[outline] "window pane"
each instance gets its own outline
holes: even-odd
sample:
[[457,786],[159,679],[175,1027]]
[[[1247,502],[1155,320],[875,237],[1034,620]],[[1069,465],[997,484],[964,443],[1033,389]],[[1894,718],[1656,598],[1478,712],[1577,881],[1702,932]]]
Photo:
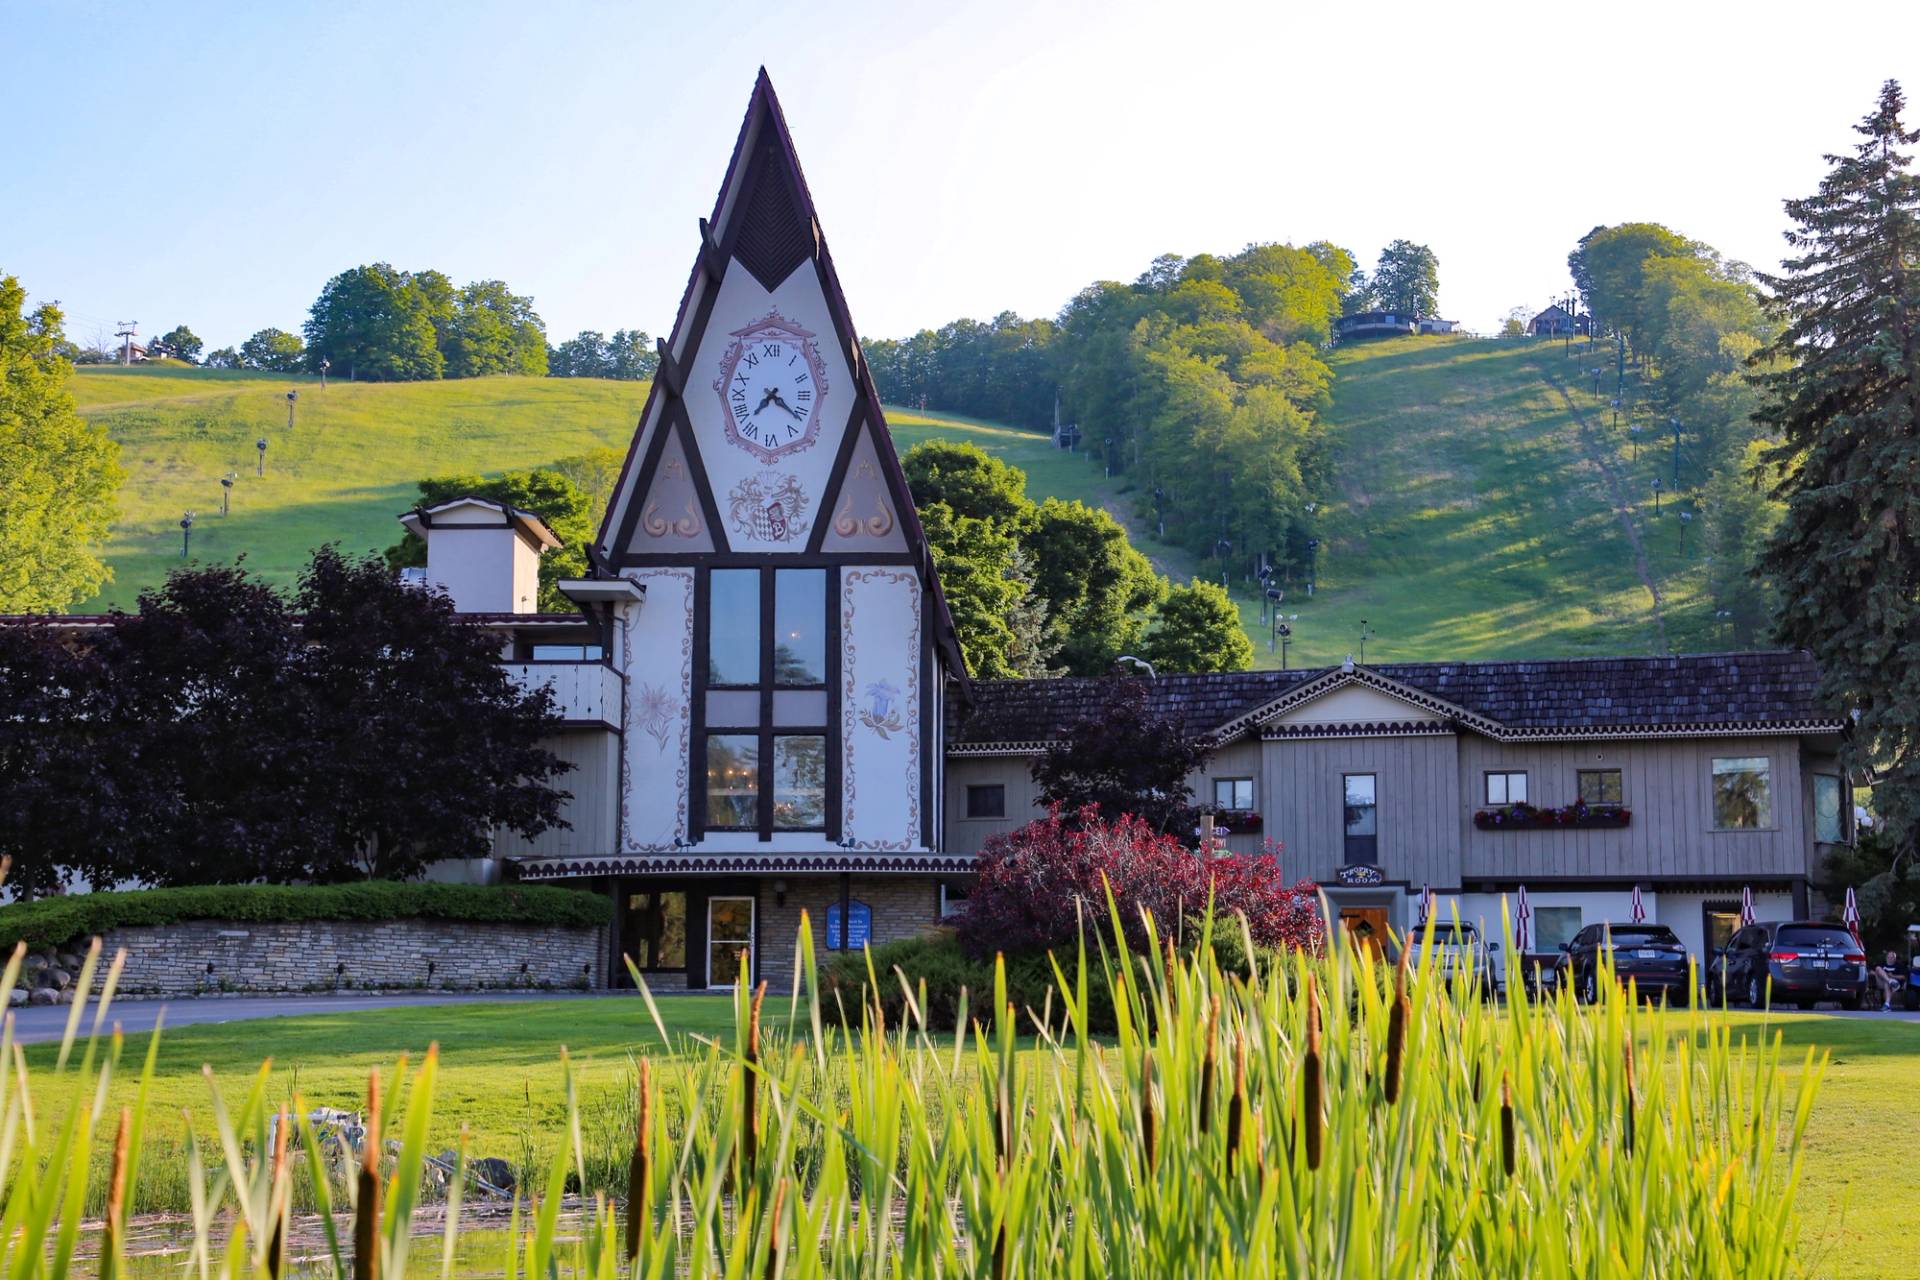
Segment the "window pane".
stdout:
[[758,738],[748,735],[710,735],[707,741],[707,825],[716,828],[752,829],[758,826],[758,791],[759,781]]
[[1603,770],[1584,770],[1579,772],[1579,799],[1588,805],[1623,804],[1622,775],[1620,769]]
[[1003,784],[968,785],[967,792],[967,817],[972,818],[1001,818],[1005,816],[1005,788]]
[[687,901],[685,892],[667,892],[659,894],[659,927],[654,947],[654,968],[684,968],[686,963],[686,923]]
[[825,737],[816,735],[782,735],[774,738],[773,781],[773,823],[778,828],[819,828],[825,826]]
[[1719,829],[1757,829],[1771,826],[1770,761],[1764,757],[1743,757],[1739,758],[1714,758],[1713,763],[1713,795],[1715,827]]
[[1512,804],[1523,804],[1528,802],[1527,785],[1527,774],[1523,772],[1505,774],[1505,780],[1508,802]]
[[1345,798],[1345,831],[1348,836],[1370,836],[1376,834],[1375,775],[1347,775],[1344,780]]
[[815,685],[825,683],[825,607],[826,571],[821,569],[777,570],[775,577],[774,676],[777,685]]
[[1532,907],[1533,936],[1529,941],[1529,950],[1534,952],[1555,951],[1562,944],[1570,943],[1581,928],[1581,908],[1562,906]]
[[1814,779],[1814,801],[1815,837],[1818,842],[1837,843],[1845,839],[1842,818],[1842,791],[1839,776],[1815,774]]
[[534,644],[531,651],[532,661],[599,661],[602,656],[601,646],[595,644]]
[[758,685],[760,678],[760,593],[759,570],[716,569],[709,574],[709,683],[717,685]]
[[1493,805],[1503,805],[1508,803],[1506,774],[1490,773],[1486,775],[1486,803]]
[[1246,778],[1227,778],[1214,780],[1214,795],[1215,807],[1220,810],[1247,811],[1253,809],[1253,780]]

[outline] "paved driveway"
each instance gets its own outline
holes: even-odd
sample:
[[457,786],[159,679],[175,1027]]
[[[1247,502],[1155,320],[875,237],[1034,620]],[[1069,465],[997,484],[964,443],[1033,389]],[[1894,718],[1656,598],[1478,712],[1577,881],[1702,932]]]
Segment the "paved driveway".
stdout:
[[[496,993],[391,994],[234,997],[179,1000],[117,1000],[109,1014],[128,1034],[151,1031],[164,1012],[166,1027],[229,1022],[327,1012],[349,1012],[409,1006],[428,1006],[485,1002],[514,1002],[594,999],[631,993],[500,992]],[[72,1006],[26,1006],[13,1010],[16,1040],[25,1044],[60,1040]],[[90,1026],[94,1011],[90,1005],[82,1017],[81,1034]]]

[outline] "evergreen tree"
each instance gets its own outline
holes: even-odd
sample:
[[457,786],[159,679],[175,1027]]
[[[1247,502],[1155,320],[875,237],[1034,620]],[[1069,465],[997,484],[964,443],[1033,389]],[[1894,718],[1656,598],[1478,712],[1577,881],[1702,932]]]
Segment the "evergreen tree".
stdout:
[[1879,773],[1874,802],[1899,850],[1911,851],[1920,819],[1920,545],[1920,184],[1909,171],[1914,138],[1899,119],[1904,103],[1898,83],[1887,81],[1875,109],[1857,128],[1864,138],[1851,155],[1834,156],[1816,194],[1785,206],[1794,223],[1784,275],[1765,278],[1788,322],[1783,334],[1762,356],[1779,362],[1759,378],[1767,400],[1757,416],[1778,442],[1764,457],[1782,473],[1775,492],[1788,505],[1761,562],[1781,592],[1780,639],[1811,650],[1823,667],[1823,694],[1858,715],[1847,749],[1851,762]]

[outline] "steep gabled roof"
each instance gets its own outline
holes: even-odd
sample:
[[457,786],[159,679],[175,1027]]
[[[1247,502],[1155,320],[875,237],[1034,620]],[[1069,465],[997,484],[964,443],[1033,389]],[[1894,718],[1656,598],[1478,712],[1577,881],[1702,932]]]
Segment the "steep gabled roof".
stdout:
[[[1819,669],[1804,650],[1659,657],[1394,664],[1306,670],[1170,675],[1145,681],[1149,711],[1197,733],[1235,734],[1256,729],[1316,696],[1355,682],[1420,701],[1421,706],[1472,731],[1503,740],[1527,740],[1755,733],[1834,733],[1845,720],[1818,698]],[[1052,740],[1101,705],[1103,680],[1077,679],[975,682],[975,706],[949,709],[949,742],[959,753],[1025,750]]]
[[[697,380],[690,365],[704,338],[709,315],[731,264],[736,262],[770,292],[801,264],[814,263],[835,333],[831,335],[852,377],[852,403],[835,469],[841,470],[861,440],[866,440],[897,515],[906,550],[932,597],[933,639],[964,686],[966,671],[948,607],[890,435],[784,115],[765,68],[760,69],[710,220],[700,222],[700,242],[670,337],[660,341],[660,363],[605,516],[590,553],[597,572],[611,576],[630,547],[663,454],[670,462],[684,457],[696,507],[685,511],[689,529],[703,524],[701,549],[686,553],[687,561],[729,551],[725,526],[683,403]],[[811,548],[817,551],[828,521],[817,517]],[[816,503],[832,495],[814,494]]]

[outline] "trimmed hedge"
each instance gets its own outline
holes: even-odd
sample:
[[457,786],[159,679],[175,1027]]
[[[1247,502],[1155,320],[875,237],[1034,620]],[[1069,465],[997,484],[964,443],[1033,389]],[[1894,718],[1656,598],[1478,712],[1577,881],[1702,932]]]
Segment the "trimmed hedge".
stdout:
[[219,885],[102,892],[47,898],[0,908],[0,952],[10,953],[20,941],[34,951],[102,933],[115,927],[165,925],[194,920],[289,922],[318,920],[379,921],[415,918],[589,928],[605,925],[611,918],[613,904],[603,895],[546,886],[493,886],[371,881],[334,885]]

